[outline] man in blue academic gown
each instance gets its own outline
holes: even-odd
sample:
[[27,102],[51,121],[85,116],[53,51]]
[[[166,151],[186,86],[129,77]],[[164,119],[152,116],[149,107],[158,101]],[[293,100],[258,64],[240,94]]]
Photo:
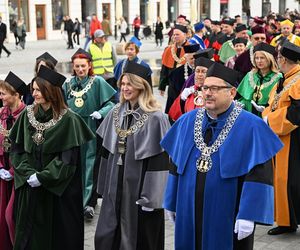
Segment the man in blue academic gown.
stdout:
[[271,159],[281,148],[282,144],[278,138],[270,129],[263,120],[244,110],[240,103],[233,101],[236,94],[236,81],[239,73],[216,62],[209,69],[202,89],[205,100],[205,108],[194,110],[182,116],[173,126],[161,142],[163,147],[170,156],[175,167],[170,170],[163,207],[167,210],[169,217],[175,221],[175,249],[186,250],[240,249],[244,250],[253,249],[255,223],[268,224],[273,224],[273,185]]

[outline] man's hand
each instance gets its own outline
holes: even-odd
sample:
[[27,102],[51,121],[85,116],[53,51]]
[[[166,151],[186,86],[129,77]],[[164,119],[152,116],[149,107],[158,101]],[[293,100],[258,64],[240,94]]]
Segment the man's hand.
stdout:
[[241,240],[247,237],[253,233],[254,229],[254,222],[252,221],[240,219],[238,219],[235,224],[234,233],[238,234],[238,240]]

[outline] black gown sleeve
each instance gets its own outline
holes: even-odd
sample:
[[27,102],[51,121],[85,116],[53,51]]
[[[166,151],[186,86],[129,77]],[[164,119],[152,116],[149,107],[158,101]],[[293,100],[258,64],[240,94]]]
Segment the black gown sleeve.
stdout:
[[291,104],[289,108],[288,106],[287,113],[287,117],[286,115],[287,120],[289,120],[292,124],[300,126],[300,100],[292,99],[294,98],[290,97],[291,101]]

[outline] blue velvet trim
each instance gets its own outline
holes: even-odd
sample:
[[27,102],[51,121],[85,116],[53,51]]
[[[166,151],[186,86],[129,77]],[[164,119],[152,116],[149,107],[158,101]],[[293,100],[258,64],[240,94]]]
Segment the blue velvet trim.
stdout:
[[267,224],[273,224],[274,220],[274,191],[273,186],[262,183],[256,182],[244,182],[241,197],[238,215],[237,214],[237,219],[243,219],[253,221],[258,223]]

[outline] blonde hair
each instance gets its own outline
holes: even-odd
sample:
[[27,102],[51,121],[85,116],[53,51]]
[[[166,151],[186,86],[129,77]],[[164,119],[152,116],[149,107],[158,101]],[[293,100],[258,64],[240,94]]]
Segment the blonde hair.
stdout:
[[7,82],[2,80],[0,80],[0,89],[2,89],[8,92],[12,95],[19,94],[14,87]]
[[253,62],[254,66],[253,70],[254,72],[258,72],[259,68],[258,70],[256,63],[255,62],[255,55],[257,52],[261,52],[266,58],[269,64],[269,67],[272,72],[278,73],[279,71],[277,64],[273,55],[267,52],[263,51],[256,51],[253,55]]
[[[140,77],[136,75],[129,73],[123,73],[119,79],[118,84],[118,86],[121,90],[121,83],[124,76],[126,76],[131,86],[139,91],[138,102],[139,105],[142,110],[146,112],[154,112],[160,110],[161,110],[161,105],[158,103],[153,94],[149,83],[147,81]],[[126,102],[126,101],[121,91],[120,96],[120,103],[122,104]]]

